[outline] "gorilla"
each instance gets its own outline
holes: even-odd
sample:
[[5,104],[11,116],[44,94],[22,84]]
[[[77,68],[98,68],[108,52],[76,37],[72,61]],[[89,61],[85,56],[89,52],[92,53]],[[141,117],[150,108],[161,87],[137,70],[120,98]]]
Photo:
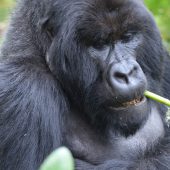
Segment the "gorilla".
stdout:
[[142,0],[19,0],[12,16],[1,51],[0,72],[0,170],[37,170],[48,154],[58,147],[65,146],[70,149],[75,159],[75,170],[170,170],[170,129],[166,120],[167,109],[163,106],[144,97],[144,91],[149,90],[165,97],[170,97],[170,61],[169,56],[163,46],[159,31],[150,12],[146,8]]

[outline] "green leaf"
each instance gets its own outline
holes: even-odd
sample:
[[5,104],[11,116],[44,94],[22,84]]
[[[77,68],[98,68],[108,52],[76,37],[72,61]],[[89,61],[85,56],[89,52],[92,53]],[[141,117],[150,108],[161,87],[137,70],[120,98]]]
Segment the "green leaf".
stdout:
[[70,151],[66,148],[64,147],[62,147],[58,149],[51,153],[43,163],[40,168],[39,170],[73,170],[74,168],[74,163],[73,158]]

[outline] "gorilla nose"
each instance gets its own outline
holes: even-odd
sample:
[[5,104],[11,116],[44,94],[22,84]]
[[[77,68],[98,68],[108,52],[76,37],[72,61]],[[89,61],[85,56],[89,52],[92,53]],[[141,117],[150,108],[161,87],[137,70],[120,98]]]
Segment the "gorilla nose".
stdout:
[[112,75],[113,77],[111,78],[116,79],[114,80],[118,82],[116,83],[123,84],[127,84],[127,85],[133,82],[130,82],[133,80],[134,81],[137,75],[138,69],[138,67],[134,65],[132,66],[127,66],[125,67],[120,65],[120,66],[115,68],[115,66],[112,70]]
[[144,90],[146,82],[146,79],[143,72],[141,68],[137,62],[132,60],[133,61],[127,61],[125,60],[118,63],[112,64],[112,65],[109,72],[111,73],[109,74],[110,80],[110,84],[112,89],[119,94],[125,96],[123,95],[127,95],[131,92],[129,91],[133,92],[136,91],[136,92],[141,90],[141,87],[143,91]]

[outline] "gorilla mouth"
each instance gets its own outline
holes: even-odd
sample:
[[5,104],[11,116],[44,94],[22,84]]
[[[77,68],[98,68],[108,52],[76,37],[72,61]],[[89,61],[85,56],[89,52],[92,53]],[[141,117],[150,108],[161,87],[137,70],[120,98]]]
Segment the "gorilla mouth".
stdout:
[[137,98],[136,98],[130,101],[124,102],[120,104],[120,103],[115,106],[111,106],[110,108],[115,110],[116,108],[116,110],[119,109],[127,109],[128,108],[140,106],[146,102],[146,98],[144,97],[139,97]]
[[128,107],[136,105],[138,105],[142,102],[143,103],[145,99],[144,97],[140,97],[142,98],[137,98],[131,101],[126,102],[122,103],[122,107]]

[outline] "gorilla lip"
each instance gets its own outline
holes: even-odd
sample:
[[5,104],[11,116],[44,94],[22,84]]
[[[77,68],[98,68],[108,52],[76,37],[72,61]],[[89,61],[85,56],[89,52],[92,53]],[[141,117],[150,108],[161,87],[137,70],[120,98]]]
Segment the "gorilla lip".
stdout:
[[144,99],[143,97],[141,98],[137,98],[131,101],[122,103],[123,108],[124,107],[127,107],[140,104]]
[[123,109],[135,106],[138,106],[146,102],[146,98],[144,97],[139,98],[141,97],[134,99],[130,101],[125,102],[118,106],[112,106],[109,108],[118,109]]

